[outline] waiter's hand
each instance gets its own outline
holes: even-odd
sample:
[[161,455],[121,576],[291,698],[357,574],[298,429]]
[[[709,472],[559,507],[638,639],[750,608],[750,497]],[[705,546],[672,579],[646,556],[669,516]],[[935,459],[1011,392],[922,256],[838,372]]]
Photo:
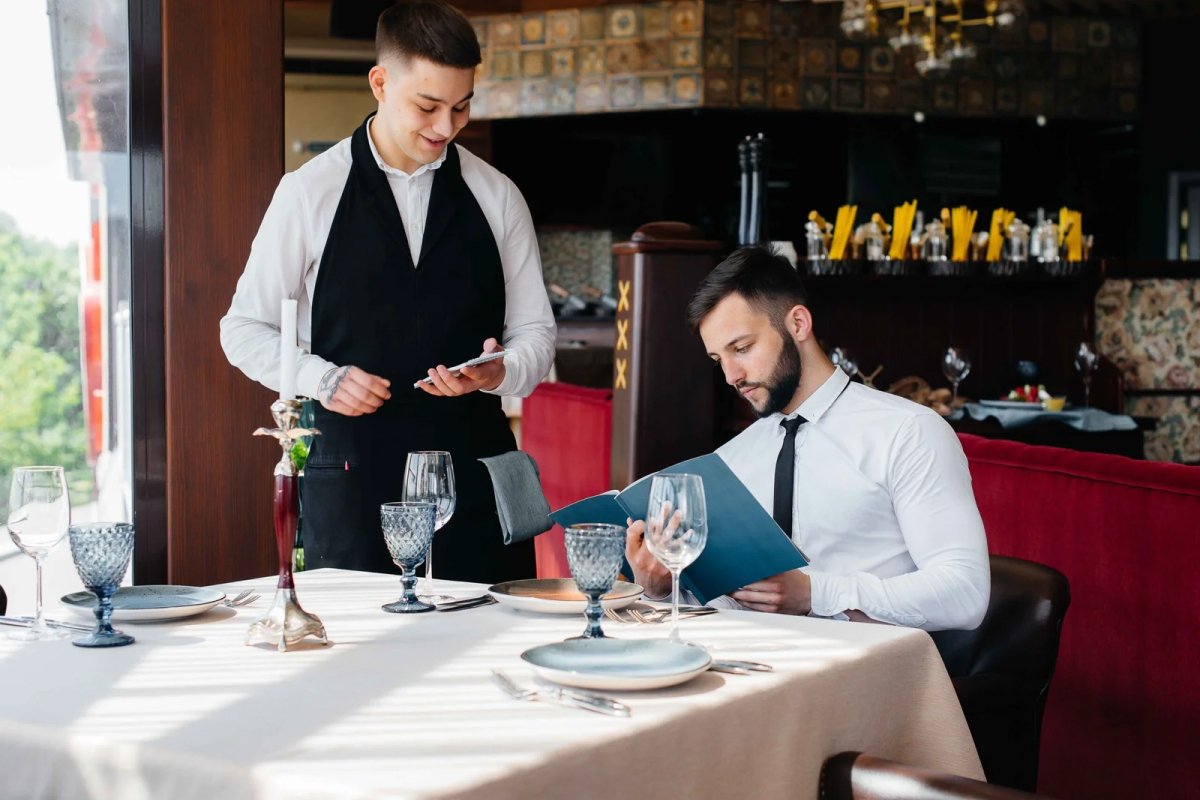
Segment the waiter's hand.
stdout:
[[[497,359],[477,366],[465,368],[458,374],[452,373],[444,364],[428,371],[432,384],[422,381],[417,384],[424,392],[437,396],[460,396],[479,390],[492,390],[499,386],[505,377],[504,359]],[[488,338],[483,345],[483,355],[503,350],[495,338]]]
[[772,613],[780,613],[798,615],[808,614],[811,609],[811,584],[809,576],[800,570],[791,570],[750,584],[730,594],[732,598],[748,609]]
[[626,558],[634,572],[634,581],[642,586],[647,597],[651,599],[660,599],[667,596],[671,591],[672,585],[671,573],[655,557],[645,543],[646,522],[627,520]]
[[323,377],[319,385],[317,398],[325,409],[348,416],[358,416],[372,413],[379,409],[383,402],[391,397],[388,380],[366,372],[354,366],[345,366],[329,370]]

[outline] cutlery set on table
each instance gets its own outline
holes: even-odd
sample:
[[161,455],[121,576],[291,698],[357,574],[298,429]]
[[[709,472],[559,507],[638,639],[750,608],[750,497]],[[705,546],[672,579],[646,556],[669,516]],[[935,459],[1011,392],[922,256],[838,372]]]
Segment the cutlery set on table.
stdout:
[[[731,659],[714,659],[705,647],[672,639],[617,639],[603,633],[599,636],[582,636],[531,648],[521,654],[522,661],[533,671],[536,683],[533,687],[523,685],[503,670],[492,670],[492,679],[507,695],[517,700],[543,702],[618,717],[630,716],[632,710],[626,702],[595,691],[645,691],[677,685],[710,671],[741,675],[774,671],[769,664]],[[572,579],[526,579],[489,586],[488,593],[437,604],[437,611],[450,612],[495,605],[521,613],[568,615],[586,614],[590,603]],[[657,607],[641,602],[643,591],[639,585],[615,580],[610,591],[598,597],[603,619],[632,627],[663,625],[671,621],[672,607]],[[679,606],[680,620],[716,615],[719,609],[705,606]]]

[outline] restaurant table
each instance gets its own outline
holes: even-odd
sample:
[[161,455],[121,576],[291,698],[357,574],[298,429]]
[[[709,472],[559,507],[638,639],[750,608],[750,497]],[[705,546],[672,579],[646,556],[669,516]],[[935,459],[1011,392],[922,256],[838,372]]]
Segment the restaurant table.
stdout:
[[[312,643],[288,652],[243,644],[247,626],[269,606],[274,578],[227,585],[227,590],[253,586],[263,597],[249,607],[221,608],[178,622],[119,624],[137,638],[135,645],[107,650],[75,648],[68,640],[29,643],[0,638],[0,798],[97,798],[101,800],[288,798],[649,798],[749,796],[756,800],[816,798],[819,770],[827,756],[850,749],[979,779],[983,772],[954,690],[930,637],[921,631],[889,626],[725,610],[681,623],[683,638],[709,647],[714,656],[768,662],[776,672],[736,675],[708,672],[676,688],[612,693],[633,708],[630,718],[615,718],[545,703],[510,700],[490,679],[491,669],[503,669],[524,686],[534,678],[519,656],[525,649],[581,633],[583,616],[533,614],[497,605],[452,612],[394,615],[379,610],[401,592],[396,576],[323,569],[296,575],[299,599],[325,622],[332,645]],[[669,625],[628,625],[605,619],[606,632],[627,639],[666,637]],[[439,581],[439,588],[460,598],[482,593],[479,585]]]

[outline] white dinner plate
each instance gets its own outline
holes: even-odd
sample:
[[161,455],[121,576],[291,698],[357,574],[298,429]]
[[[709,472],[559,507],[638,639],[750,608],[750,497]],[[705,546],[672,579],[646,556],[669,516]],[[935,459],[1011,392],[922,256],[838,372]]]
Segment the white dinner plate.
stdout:
[[[526,579],[510,581],[490,586],[488,591],[500,604],[524,611],[559,614],[583,614],[587,604],[586,596],[579,592],[573,579],[565,578],[546,579]],[[640,585],[618,580],[610,593],[601,598],[601,604],[606,609],[617,609],[630,605],[642,597],[643,589]]]
[[[227,597],[223,592],[212,588],[164,585],[145,585],[118,588],[112,599],[113,606],[112,621],[119,622],[157,621],[192,616],[207,612]],[[59,601],[78,616],[94,619],[97,600],[91,592],[83,591],[63,596]]]
[[703,647],[661,639],[637,640],[604,638],[600,639],[575,639],[534,647],[522,653],[521,658],[530,665],[541,678],[555,683],[582,688],[605,690],[639,690],[660,688],[683,683],[706,671],[712,663],[711,655]]
[[990,407],[1012,409],[1039,411],[1045,410],[1041,402],[1035,403],[1025,401],[1013,400],[998,400],[982,399],[977,401],[979,405]]

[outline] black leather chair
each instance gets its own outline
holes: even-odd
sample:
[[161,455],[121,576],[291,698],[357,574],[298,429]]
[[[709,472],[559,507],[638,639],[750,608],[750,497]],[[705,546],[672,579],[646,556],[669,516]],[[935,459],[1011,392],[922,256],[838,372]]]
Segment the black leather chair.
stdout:
[[824,764],[820,779],[819,800],[1028,800],[1049,800],[1042,796],[952,775],[938,771],[899,763],[855,752],[843,752],[828,759]]
[[992,555],[991,561],[991,596],[986,616],[979,628],[971,631],[942,631],[932,635],[952,679],[989,783],[1030,792],[1036,791],[1042,717],[1056,661],[1062,624],[1070,601],[1069,580],[1052,567],[1021,559]]
[[2,585],[0,587],[0,615],[6,614],[7,609],[7,597]]

